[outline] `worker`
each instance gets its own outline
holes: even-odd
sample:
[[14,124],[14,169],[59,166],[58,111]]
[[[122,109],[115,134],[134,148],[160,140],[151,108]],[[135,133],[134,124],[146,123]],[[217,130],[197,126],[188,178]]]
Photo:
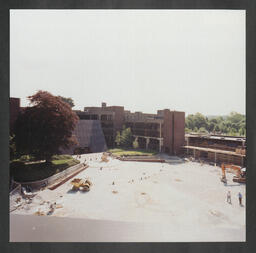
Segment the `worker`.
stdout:
[[246,168],[242,168],[241,171],[241,177],[244,178],[246,177]]
[[240,206],[242,206],[242,195],[239,191],[238,195],[239,201]]
[[227,196],[227,201],[229,204],[233,204],[231,202],[231,193],[232,192],[228,191]]

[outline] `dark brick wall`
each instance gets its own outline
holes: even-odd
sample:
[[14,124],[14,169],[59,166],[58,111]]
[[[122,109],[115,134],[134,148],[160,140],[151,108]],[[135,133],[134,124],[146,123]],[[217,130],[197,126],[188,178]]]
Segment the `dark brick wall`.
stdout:
[[177,155],[182,153],[181,146],[183,146],[185,141],[185,113],[183,112],[173,112],[174,116],[174,154],[178,154]]
[[9,99],[10,113],[10,132],[14,131],[13,130],[13,127],[16,120],[20,111],[20,99],[18,98],[11,98]]
[[163,152],[170,154],[171,154],[173,150],[172,147],[172,141],[173,143],[172,134],[173,130],[172,119],[172,114],[170,110],[166,109],[164,110],[163,111],[164,118],[163,129]]
[[164,117],[163,134],[164,139],[163,142],[163,151],[167,153],[177,155],[181,153],[181,146],[183,146],[185,141],[185,114],[186,113],[182,112],[171,111],[167,109],[163,110]]
[[124,118],[125,120],[124,111],[124,107],[120,106],[110,106],[105,108],[107,108],[107,110],[112,111],[115,113],[113,121],[114,127],[114,132],[116,135],[116,131],[121,131],[122,129],[123,124],[124,126]]

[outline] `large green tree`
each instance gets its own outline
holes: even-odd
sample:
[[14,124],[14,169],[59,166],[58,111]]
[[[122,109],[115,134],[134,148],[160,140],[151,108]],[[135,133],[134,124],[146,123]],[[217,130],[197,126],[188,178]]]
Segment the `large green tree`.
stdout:
[[202,128],[206,128],[207,126],[207,121],[205,117],[205,116],[200,113],[196,113],[194,116],[195,127],[199,128],[198,129]]
[[118,147],[121,145],[121,135],[119,131],[118,130],[115,140],[115,142]]
[[120,146],[125,147],[132,147],[133,139],[132,133],[130,128],[124,128],[122,131],[121,135]]
[[192,114],[187,116],[185,121],[185,125],[188,130],[194,130],[195,126],[194,117],[194,115]]
[[188,115],[186,119],[185,124],[187,129],[192,129],[190,130],[195,131],[199,129],[205,129],[205,131],[208,127],[208,124],[206,116],[205,118],[201,113],[197,113],[194,115]]
[[38,91],[35,95],[27,97],[30,101],[30,106],[26,108],[18,117],[14,127],[16,148],[20,154],[30,154],[39,159],[46,159],[46,162],[50,160],[52,155],[58,154],[60,148],[66,148],[76,143],[76,141],[72,134],[78,120],[77,115],[72,110],[70,106],[59,97],[51,94],[45,91]]
[[136,138],[133,142],[133,147],[134,149],[138,149],[139,148],[139,144],[137,139]]

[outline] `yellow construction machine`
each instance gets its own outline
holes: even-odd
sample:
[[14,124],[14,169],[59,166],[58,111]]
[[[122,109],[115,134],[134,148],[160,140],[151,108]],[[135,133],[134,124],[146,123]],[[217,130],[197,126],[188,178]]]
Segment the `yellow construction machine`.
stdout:
[[75,191],[79,190],[84,191],[89,191],[92,184],[88,179],[84,179],[76,178],[72,180],[71,183],[73,185],[72,190]]
[[246,168],[241,168],[241,167],[230,164],[224,164],[224,162],[221,166],[222,170],[222,176],[221,180],[223,183],[227,183],[226,173],[226,169],[229,168],[236,172],[236,176],[233,177],[233,182],[245,183],[246,181]]

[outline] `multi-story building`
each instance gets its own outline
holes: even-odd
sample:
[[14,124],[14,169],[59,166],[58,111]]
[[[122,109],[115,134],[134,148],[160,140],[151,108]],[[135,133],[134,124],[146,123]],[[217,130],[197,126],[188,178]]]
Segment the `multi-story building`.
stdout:
[[[77,146],[82,150],[87,150],[100,152],[98,147],[102,147],[102,151],[106,150],[106,145],[110,148],[115,146],[115,140],[117,132],[122,131],[123,127],[130,127],[134,138],[138,140],[139,146],[140,148],[151,149],[170,154],[180,154],[185,140],[185,112],[170,111],[170,109],[158,110],[156,114],[150,114],[139,112],[132,113],[132,112],[125,110],[123,106],[107,106],[106,103],[102,103],[101,107],[84,107],[84,111],[78,110],[74,110],[79,117],[81,122],[74,131],[74,135],[77,135],[80,144]],[[10,127],[12,128],[15,121],[19,113],[23,108],[20,107],[20,98],[10,98]],[[102,141],[101,134],[100,135],[102,129],[106,144]],[[101,140],[97,148],[93,145],[99,140]],[[92,138],[87,137],[89,132],[94,137]],[[84,133],[86,130],[88,133]]]
[[179,154],[184,143],[185,137],[185,112],[170,111],[169,109],[162,110],[158,110],[156,114],[149,114],[138,112],[133,113],[124,109],[122,106],[108,106],[103,102],[101,107],[85,107],[83,111],[75,111],[81,120],[83,119],[100,120],[102,128],[106,141],[108,147],[113,147],[115,144],[115,139],[117,132],[122,130],[123,127],[130,127],[134,138],[138,140],[139,146],[140,148],[151,149],[172,154]]
[[106,106],[106,103],[102,103],[102,107],[84,107],[84,111],[79,111],[77,110],[75,111],[81,120],[98,120],[101,122],[101,126],[105,137],[106,142],[108,147],[113,147],[115,143],[115,138],[117,131],[121,131],[124,124],[124,107],[120,106]]
[[[137,139],[140,148],[151,149],[170,154],[179,154],[183,153],[194,156],[196,158],[201,158],[218,163],[222,162],[235,164],[243,166],[246,165],[246,139],[242,137],[207,135],[194,135],[190,134],[185,136],[185,112],[170,111],[170,109],[158,110],[156,114],[151,114],[139,112],[132,112],[125,110],[123,106],[107,106],[106,103],[102,103],[101,107],[85,107],[83,111],[75,110],[81,121],[77,124],[74,134],[77,138],[79,143],[77,147],[70,149],[71,154],[75,150],[82,150],[90,152],[97,152],[104,151],[108,148],[115,146],[115,139],[118,131],[122,131],[123,127],[130,127],[134,138]],[[10,131],[12,132],[14,124],[19,114],[24,108],[20,107],[20,98],[10,98]]]

